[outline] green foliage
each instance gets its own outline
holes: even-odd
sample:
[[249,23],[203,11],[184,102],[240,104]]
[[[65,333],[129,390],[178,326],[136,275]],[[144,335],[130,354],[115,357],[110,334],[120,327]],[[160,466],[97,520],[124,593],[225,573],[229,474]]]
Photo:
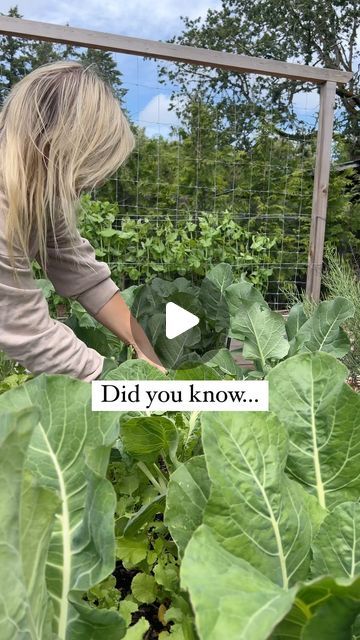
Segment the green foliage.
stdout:
[[[244,358],[253,360],[256,368],[264,374],[279,361],[301,351],[326,351],[341,358],[350,348],[349,338],[341,327],[355,313],[352,302],[340,297],[330,301],[321,302],[315,309],[314,314],[307,319],[300,304],[289,313],[287,324],[281,315],[271,310],[257,288],[243,277],[237,282],[233,282],[232,270],[229,265],[222,263],[210,270],[198,288],[183,278],[179,278],[172,283],[156,278],[149,284],[125,291],[124,295],[132,311],[147,333],[157,353],[168,368],[174,368],[189,360],[195,361],[200,357],[207,359],[210,350],[222,348],[228,335],[243,342],[242,351]],[[165,308],[168,301],[176,303],[199,316],[199,325],[177,339],[167,340],[164,336]],[[235,377],[240,374],[229,361],[226,366]],[[294,321],[294,316],[303,313],[303,322]],[[213,361],[214,366],[219,366],[217,361]]]
[[79,228],[83,236],[93,243],[97,256],[111,266],[112,276],[122,289],[125,283],[130,284],[149,279],[157,274],[169,277],[184,276],[197,280],[204,275],[211,265],[221,261],[231,263],[236,274],[246,270],[251,281],[260,286],[264,286],[273,271],[266,265],[270,260],[270,250],[276,246],[279,236],[270,239],[261,234],[252,233],[236,221],[234,215],[229,211],[225,211],[221,214],[203,213],[196,219],[189,213],[176,219],[167,215],[158,220],[157,215],[135,218],[124,216],[119,217],[117,206],[106,202],[92,200],[88,194],[82,197],[82,206],[79,218]]
[[[332,356],[318,352],[298,355],[279,364],[269,375],[270,413],[204,413],[202,417],[202,440],[211,489],[205,505],[203,499],[196,518],[182,519],[183,526],[179,529],[175,502],[183,485],[177,469],[171,477],[166,521],[183,555],[180,572],[181,584],[188,589],[195,612],[200,639],[236,638],[279,639],[286,637],[350,640],[352,627],[360,611],[360,579],[357,571],[359,542],[357,533],[359,478],[356,464],[360,397],[345,384],[346,368]],[[190,499],[190,515],[196,507]],[[197,495],[187,480],[192,495]],[[335,414],[338,424],[331,423]]]
[[[338,102],[342,106],[336,119],[336,128],[345,134],[351,157],[356,157],[359,149],[359,115],[356,107],[359,84],[356,62],[360,49],[355,36],[359,27],[359,18],[352,1],[348,0],[340,4],[324,0],[300,3],[295,10],[289,5],[283,6],[275,0],[265,3],[249,3],[245,0],[223,0],[215,9],[209,9],[206,16],[193,19],[183,17],[184,27],[181,33],[168,40],[177,44],[194,46],[232,53],[242,52],[248,55],[287,61],[295,58],[301,64],[316,65],[353,72],[353,77],[346,87],[337,89]],[[205,75],[196,65],[179,63],[161,68],[160,75],[164,83],[166,78],[174,83],[173,102],[180,105],[195,93],[201,96],[203,101],[217,106],[219,123],[225,128],[230,123],[236,139],[244,143],[249,143],[248,131],[255,129],[264,114],[270,113],[282,136],[289,135],[288,125],[292,124],[290,135],[300,140],[305,136],[302,126],[306,120],[302,112],[296,117],[294,98],[299,91],[310,92],[314,88],[308,83],[285,78],[275,79],[257,74],[250,83],[238,73],[217,68]],[[249,113],[249,104],[255,105]]]
[[90,629],[93,639],[100,639],[101,633],[114,640],[123,637],[125,630],[124,622],[117,612],[93,609],[81,599],[82,591],[91,588],[110,574],[114,566],[115,550],[113,523],[115,504],[114,491],[105,476],[111,448],[118,434],[117,414],[99,415],[91,410],[91,386],[66,376],[48,376],[42,375],[1,396],[1,467],[2,525],[0,533],[2,550],[1,565],[3,571],[0,602],[3,638],[10,640],[17,632],[32,639],[47,640],[54,633],[62,640],[68,637],[87,638]]
[[76,301],[72,301],[70,305],[70,315],[64,321],[87,346],[96,350],[107,358],[111,358],[118,363],[125,361],[129,357],[131,357],[131,348],[127,346],[122,342],[108,329],[103,325],[97,321],[84,309],[80,303]]
[[22,384],[33,377],[32,374],[28,373],[20,364],[13,361],[8,358],[5,353],[0,351],[0,394],[5,392],[18,386]]
[[323,283],[325,287],[326,297],[331,298],[341,295],[345,296],[351,303],[354,307],[354,315],[346,319],[344,327],[351,339],[351,349],[342,360],[349,369],[352,375],[355,377],[360,375],[360,281],[358,275],[348,259],[342,257],[333,245],[327,244],[325,247],[326,268],[323,277]]
[[[349,369],[349,373],[355,381],[360,374],[360,290],[359,279],[355,269],[348,258],[344,257],[333,244],[326,241],[324,251],[325,266],[322,278],[323,290],[320,297],[323,302],[333,300],[338,297],[342,299],[346,298],[345,306],[351,306],[355,312],[344,319],[343,326],[350,340],[351,347],[341,359]],[[288,301],[288,305],[293,305],[289,315],[288,326],[292,315],[294,319],[296,310],[303,314],[305,319],[311,317],[319,304],[313,301],[303,292],[299,293],[295,291],[293,286],[283,287],[283,291]],[[343,311],[340,307],[339,312]]]
[[53,285],[48,279],[44,277],[42,269],[36,261],[32,261],[32,268],[37,285],[41,290],[48,304],[50,316],[57,318],[60,310],[60,315],[65,316],[70,312],[71,306],[70,300],[57,294]]
[[[286,425],[291,419],[291,430],[287,463],[289,472],[313,493],[318,497],[319,502],[323,507],[347,500],[356,500],[358,493],[356,481],[357,471],[357,456],[360,450],[359,425],[358,414],[360,407],[360,395],[352,392],[351,387],[342,383],[348,372],[345,366],[325,353],[300,354],[294,358],[290,358],[276,366],[267,376],[272,392],[270,396],[270,408]],[[326,418],[331,410],[331,421]]]
[[[341,328],[354,310],[345,298],[322,302],[308,318],[300,303],[291,309],[287,322],[270,310],[260,291],[244,278],[234,282],[231,267],[224,262],[211,269],[198,288],[183,277],[172,282],[156,278],[148,285],[128,289],[124,295],[152,329],[153,304],[165,305],[167,299],[184,300],[191,308],[204,307],[209,318],[209,331],[219,338],[225,330],[225,308],[229,309],[232,331],[240,335],[260,370],[253,372],[269,381],[270,412],[133,412],[129,413],[91,412],[91,386],[66,376],[40,376],[1,395],[0,482],[3,510],[0,540],[6,552],[1,562],[6,590],[11,575],[13,599],[2,618],[6,621],[5,640],[12,638],[13,626],[30,628],[30,639],[47,640],[51,626],[61,640],[70,635],[85,639],[91,630],[93,639],[140,638],[150,628],[162,639],[196,640],[248,638],[280,640],[284,637],[328,639],[333,628],[336,639],[349,639],[356,616],[360,614],[360,591],[358,541],[358,457],[360,398],[345,382],[347,368],[336,359],[347,345]],[[163,374],[145,362],[127,359],[106,375],[116,380],[216,379],[245,377],[224,345],[210,350],[206,332],[197,352],[182,353],[194,366]],[[74,317],[82,330],[100,331],[86,312],[74,303]],[[5,591],[0,601],[7,603]]]
[[[240,379],[244,377],[262,377],[280,361],[301,352],[325,351],[341,358],[349,352],[351,345],[350,338],[343,328],[354,315],[355,307],[351,300],[340,296],[314,305],[312,313],[299,302],[291,308],[286,323],[282,315],[272,311],[259,290],[242,275],[241,280],[233,281],[233,271],[227,263],[221,263],[209,270],[198,286],[183,277],[176,278],[173,282],[155,276],[148,284],[130,287],[122,292],[123,298],[147,334],[159,358],[168,369],[178,369],[176,375],[191,379],[224,376]],[[134,354],[118,338],[94,319],[76,301],[71,303],[71,314],[66,321],[80,339],[116,364],[124,363],[124,369],[114,369],[108,374],[116,379],[118,375],[126,379],[131,373],[126,362]],[[165,333],[166,306],[167,302],[173,302],[196,314],[200,320],[198,326],[172,340],[167,339]],[[243,358],[254,361],[255,372],[245,373],[234,361],[226,346],[229,336],[240,341]],[[137,363],[141,370],[145,363]]]
[[[250,152],[229,145],[220,151],[215,144],[217,132],[204,128],[183,135],[179,160],[179,143],[170,139],[148,140],[139,136],[138,150],[120,170],[118,177],[96,192],[106,210],[109,206],[108,201],[121,203],[111,232],[107,221],[103,226],[107,239],[98,238],[96,225],[85,234],[91,242],[95,242],[98,253],[109,263],[119,283],[138,282],[157,274],[173,278],[180,274],[195,279],[216,262],[227,261],[240,272],[245,270],[252,281],[273,296],[288,282],[305,282],[311,216],[315,139],[296,141],[279,137],[268,122],[256,135]],[[330,177],[326,238],[337,244],[343,252],[360,252],[357,206],[350,187],[351,171],[343,172],[332,171]],[[97,216],[100,205],[94,205],[84,196],[85,217],[91,222],[91,208],[95,206]],[[189,141],[200,137],[202,142],[192,147]]]
[[33,377],[32,374],[20,373],[13,373],[0,380],[0,394],[4,393],[4,392],[15,388],[21,385],[25,382]]

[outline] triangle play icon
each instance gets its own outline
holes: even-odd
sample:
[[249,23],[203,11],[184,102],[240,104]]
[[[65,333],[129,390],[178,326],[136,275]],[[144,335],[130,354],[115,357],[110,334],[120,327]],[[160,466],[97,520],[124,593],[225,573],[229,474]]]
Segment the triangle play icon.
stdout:
[[170,302],[166,304],[166,338],[172,339],[191,329],[199,323],[199,318],[195,315],[185,309],[174,303]]

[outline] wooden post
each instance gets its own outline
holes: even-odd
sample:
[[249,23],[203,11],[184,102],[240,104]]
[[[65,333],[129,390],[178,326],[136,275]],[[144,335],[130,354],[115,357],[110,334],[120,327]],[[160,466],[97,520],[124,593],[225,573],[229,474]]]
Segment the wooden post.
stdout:
[[326,221],[331,154],[334,110],[336,90],[336,81],[326,81],[321,85],[320,94],[319,123],[318,127],[316,157],[312,206],[312,213],[306,289],[306,294],[314,301],[318,302],[320,298],[321,278],[323,263],[323,257]]

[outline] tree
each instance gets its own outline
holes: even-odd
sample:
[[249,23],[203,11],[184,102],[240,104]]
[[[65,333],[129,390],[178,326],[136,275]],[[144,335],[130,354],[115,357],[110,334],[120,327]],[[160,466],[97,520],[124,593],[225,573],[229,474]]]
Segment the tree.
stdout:
[[[11,87],[29,72],[29,41],[14,36],[0,35],[0,61],[1,65],[0,84],[0,103],[2,104]],[[10,8],[7,15],[10,17],[22,18],[18,10],[17,6]],[[5,15],[3,12],[1,15]]]
[[67,60],[74,56],[76,51],[74,46],[70,45],[55,44],[51,42],[43,41],[29,41],[29,63],[32,70],[44,64],[55,62],[61,60]]
[[[354,0],[304,0],[300,2],[280,3],[276,0],[262,0],[250,3],[246,0],[222,0],[222,7],[217,10],[210,9],[203,24],[200,18],[192,20],[182,16],[185,28],[181,34],[170,39],[169,42],[261,57],[295,61],[308,65],[326,67],[353,72],[353,77],[347,85],[337,85],[337,104],[342,107],[342,112],[335,122],[335,128],[349,140],[349,157],[354,157],[360,153],[359,95],[360,75],[357,67],[360,53],[358,39],[360,16],[359,4]],[[293,136],[297,136],[297,120],[293,105],[294,95],[299,92],[313,90],[313,85],[295,80],[257,76],[254,80],[251,74],[230,72],[219,69],[211,69],[180,63],[169,69],[164,67],[160,69],[161,79],[175,80],[179,90],[171,97],[187,96],[194,86],[205,86],[209,99],[218,100],[218,108],[227,113],[234,102],[238,105],[238,131],[244,126],[247,108],[250,104],[255,118],[271,110],[276,116],[279,134],[289,136],[289,130],[283,131],[290,125],[296,128]],[[301,139],[305,136],[302,130]]]
[[[61,60],[78,59],[85,64],[94,64],[100,74],[112,87],[115,95],[121,103],[126,92],[122,85],[122,73],[118,70],[110,52],[93,49],[84,49],[65,44],[58,44],[46,41],[30,40],[9,36],[0,36],[0,63],[1,67],[0,84],[0,101],[2,102],[13,85],[34,69],[44,64]],[[6,15],[20,19],[25,17],[19,13],[18,6],[11,7]]]

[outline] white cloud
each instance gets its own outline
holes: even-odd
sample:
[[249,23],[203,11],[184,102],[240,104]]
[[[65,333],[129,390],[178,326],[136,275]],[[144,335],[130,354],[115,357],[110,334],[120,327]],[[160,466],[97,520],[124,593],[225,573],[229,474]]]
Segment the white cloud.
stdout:
[[158,94],[149,101],[140,113],[138,123],[141,127],[145,127],[147,135],[152,137],[160,134],[164,136],[168,136],[172,126],[178,126],[178,119],[174,111],[169,111],[170,100],[169,96],[162,94]]

